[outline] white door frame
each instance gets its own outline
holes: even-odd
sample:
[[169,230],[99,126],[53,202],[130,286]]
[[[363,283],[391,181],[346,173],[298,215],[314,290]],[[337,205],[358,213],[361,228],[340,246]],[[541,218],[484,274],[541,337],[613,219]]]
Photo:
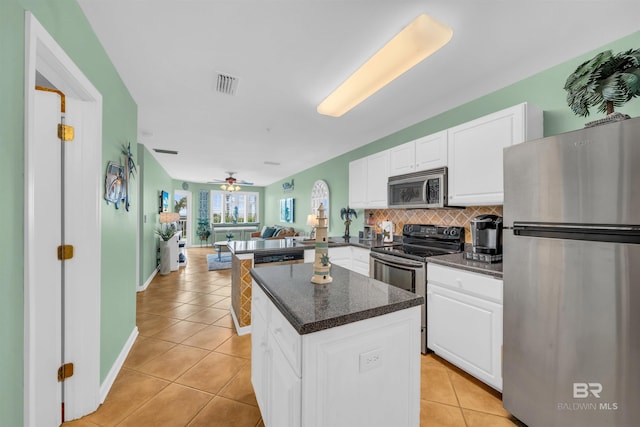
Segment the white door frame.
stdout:
[[[73,419],[94,411],[100,405],[100,296],[101,274],[101,223],[102,131],[102,97],[100,93],[30,12],[25,13],[25,184],[24,285],[24,426],[35,426],[38,407],[34,406],[39,379],[33,374],[37,358],[35,353],[37,308],[34,303],[36,286],[35,275],[38,264],[38,238],[34,231],[34,187],[37,174],[43,173],[32,167],[37,154],[34,132],[34,93],[36,70],[68,97],[79,101],[82,106],[83,126],[79,137],[82,141],[81,163],[71,165],[70,177],[82,177],[83,183],[70,182],[75,193],[68,196],[75,201],[72,209],[66,209],[73,225],[82,231],[81,236],[72,242],[78,251],[82,247],[82,254],[77,254],[82,261],[76,263],[66,297],[67,323],[65,333],[66,354],[76,366],[76,372],[65,387],[65,419]],[[83,283],[77,283],[79,277]]]
[[187,247],[191,247],[193,242],[191,241],[193,240],[191,236],[193,219],[191,203],[192,203],[192,193],[190,190],[186,190],[176,189],[174,192],[174,204],[176,195],[181,195],[187,198],[187,227],[186,231]]

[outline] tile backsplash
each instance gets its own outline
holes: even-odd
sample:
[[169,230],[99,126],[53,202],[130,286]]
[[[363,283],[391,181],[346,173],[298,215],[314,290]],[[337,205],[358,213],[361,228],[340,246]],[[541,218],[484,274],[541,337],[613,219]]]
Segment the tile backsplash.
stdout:
[[464,209],[369,209],[365,210],[365,223],[368,218],[370,213],[372,213],[376,226],[376,232],[380,232],[379,222],[388,220],[393,222],[394,226],[394,235],[401,235],[403,225],[408,223],[465,226],[465,239],[467,243],[471,243],[470,221],[478,215],[487,214],[503,215],[503,205],[487,206],[468,207]]

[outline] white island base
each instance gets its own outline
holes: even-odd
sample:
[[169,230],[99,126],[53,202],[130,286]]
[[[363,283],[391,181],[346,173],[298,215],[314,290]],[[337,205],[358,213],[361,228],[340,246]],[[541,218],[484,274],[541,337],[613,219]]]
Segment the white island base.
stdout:
[[420,426],[420,305],[315,332],[300,335],[254,280],[252,302],[252,381],[259,406],[266,427],[337,427],[378,426],[383,427]]

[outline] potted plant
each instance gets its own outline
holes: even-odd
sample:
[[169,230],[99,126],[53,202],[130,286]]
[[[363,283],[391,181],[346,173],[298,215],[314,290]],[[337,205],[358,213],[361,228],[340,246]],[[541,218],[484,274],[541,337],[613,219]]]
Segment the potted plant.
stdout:
[[[584,117],[589,116],[589,107],[598,107],[598,111],[607,113],[608,118],[603,121],[622,120],[630,117],[619,113],[614,113],[614,107],[620,107],[633,98],[640,95],[640,49],[631,49],[614,55],[610,50],[599,53],[591,59],[583,63],[567,78],[564,88],[567,92],[567,102],[572,111],[576,114]],[[592,124],[600,124],[603,120],[598,120]]]
[[203,241],[207,241],[211,234],[211,229],[209,221],[207,218],[202,217],[198,219],[198,227],[196,231],[196,233],[199,237],[201,241],[201,247]]
[[170,252],[168,242],[175,233],[174,229],[170,227],[161,227],[155,229],[155,234],[159,236],[161,240],[160,243],[160,274],[163,275],[169,274],[171,270],[170,263]]

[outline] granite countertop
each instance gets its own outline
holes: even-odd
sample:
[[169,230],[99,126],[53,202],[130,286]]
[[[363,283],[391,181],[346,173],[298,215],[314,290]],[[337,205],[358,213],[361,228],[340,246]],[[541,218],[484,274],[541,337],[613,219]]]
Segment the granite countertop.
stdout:
[[251,275],[258,284],[299,334],[303,335],[421,305],[425,302],[423,297],[335,265],[331,266],[332,283],[323,285],[313,284],[310,280],[313,274],[313,263],[271,266],[266,268],[251,269]]
[[[311,249],[315,249],[315,240],[304,240],[293,238],[295,239],[281,239],[261,240],[239,241],[230,241],[227,245],[232,254],[279,251],[285,250],[292,251]],[[357,237],[351,237],[349,240],[342,237],[329,237],[329,247],[354,246],[361,247],[367,249],[378,247],[393,245],[392,243],[386,243],[376,240],[364,240]]]
[[438,264],[461,269],[477,273],[485,274],[502,280],[503,274],[502,269],[503,263],[488,263],[464,259],[464,253],[456,253],[454,254],[440,255],[427,258],[427,262]]

